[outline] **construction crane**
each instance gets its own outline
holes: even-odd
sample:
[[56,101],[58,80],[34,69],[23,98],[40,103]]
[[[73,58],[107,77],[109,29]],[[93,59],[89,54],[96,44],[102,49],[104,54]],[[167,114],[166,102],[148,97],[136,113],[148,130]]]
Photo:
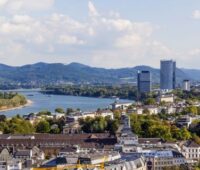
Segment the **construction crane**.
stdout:
[[96,168],[100,170],[104,170],[104,163],[100,163],[102,164],[80,164],[68,165],[61,167],[54,167],[38,168],[32,168],[32,170],[81,170],[88,169],[92,169]]
[[32,170],[77,170],[92,169],[97,168],[99,170],[105,170],[105,162],[108,162],[109,160],[108,156],[104,156],[103,159],[102,163],[96,164],[81,164],[79,159],[77,164],[67,165],[60,167],[51,167],[41,168],[43,167],[39,168],[32,168]]

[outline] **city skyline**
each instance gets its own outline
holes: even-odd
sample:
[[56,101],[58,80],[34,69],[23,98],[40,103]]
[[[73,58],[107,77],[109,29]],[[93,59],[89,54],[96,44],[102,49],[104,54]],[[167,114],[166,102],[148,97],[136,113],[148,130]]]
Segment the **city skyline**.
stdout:
[[196,0],[190,1],[184,0],[168,1],[162,2],[158,0],[151,2],[145,0],[139,1],[126,0],[126,3],[120,0],[116,3],[114,0],[108,1],[99,1],[95,0],[91,1],[53,0],[43,0],[42,2],[38,0],[0,0],[0,55],[1,63],[9,65],[18,66],[40,62],[55,63],[53,62],[67,64],[73,62],[77,62],[96,67],[115,68],[130,67],[138,65],[146,65],[158,68],[160,59],[172,59],[178,61],[178,67],[191,68],[199,69],[199,64],[200,46],[199,32],[200,24],[200,2]]

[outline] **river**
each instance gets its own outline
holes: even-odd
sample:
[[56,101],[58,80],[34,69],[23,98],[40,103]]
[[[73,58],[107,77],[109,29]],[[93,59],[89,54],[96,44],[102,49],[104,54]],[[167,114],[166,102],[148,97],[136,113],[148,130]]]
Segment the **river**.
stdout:
[[[99,98],[83,97],[75,96],[55,95],[46,95],[39,92],[39,90],[25,90],[21,89],[23,90],[17,90],[17,92],[24,95],[27,99],[32,101],[32,104],[28,106],[21,108],[18,109],[1,112],[0,113],[0,114],[4,114],[8,117],[10,117],[18,114],[22,115],[30,113],[35,113],[44,110],[48,110],[52,112],[54,112],[55,108],[60,107],[65,109],[68,108],[79,108],[83,111],[94,111],[98,109],[99,108],[108,108],[110,104],[114,102],[114,99],[104,98]],[[130,100],[120,100],[120,102],[130,102]]]

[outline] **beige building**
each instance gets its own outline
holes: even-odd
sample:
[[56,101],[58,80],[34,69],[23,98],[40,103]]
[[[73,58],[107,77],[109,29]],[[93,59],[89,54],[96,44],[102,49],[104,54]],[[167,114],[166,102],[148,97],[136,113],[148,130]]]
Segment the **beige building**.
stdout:
[[174,103],[174,95],[172,94],[168,95],[162,95],[158,98],[158,102],[163,102],[170,103]]
[[8,148],[7,150],[7,148],[3,148],[0,152],[0,161],[7,161],[12,159],[11,153],[10,155]]
[[162,170],[166,167],[168,167],[185,166],[186,162],[185,158],[184,157],[180,152],[173,150],[143,150],[142,153],[146,159],[147,161],[147,165],[148,169],[153,170]]
[[196,162],[200,160],[200,145],[196,143],[193,141],[187,141],[182,147],[182,152],[185,157],[188,161],[189,162],[193,162],[197,161]]

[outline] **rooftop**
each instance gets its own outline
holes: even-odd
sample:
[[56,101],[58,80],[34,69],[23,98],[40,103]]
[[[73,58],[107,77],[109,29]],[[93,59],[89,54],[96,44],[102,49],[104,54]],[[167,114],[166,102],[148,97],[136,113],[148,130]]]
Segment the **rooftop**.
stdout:
[[187,141],[184,145],[187,147],[200,147],[200,145],[195,142],[191,140]]

